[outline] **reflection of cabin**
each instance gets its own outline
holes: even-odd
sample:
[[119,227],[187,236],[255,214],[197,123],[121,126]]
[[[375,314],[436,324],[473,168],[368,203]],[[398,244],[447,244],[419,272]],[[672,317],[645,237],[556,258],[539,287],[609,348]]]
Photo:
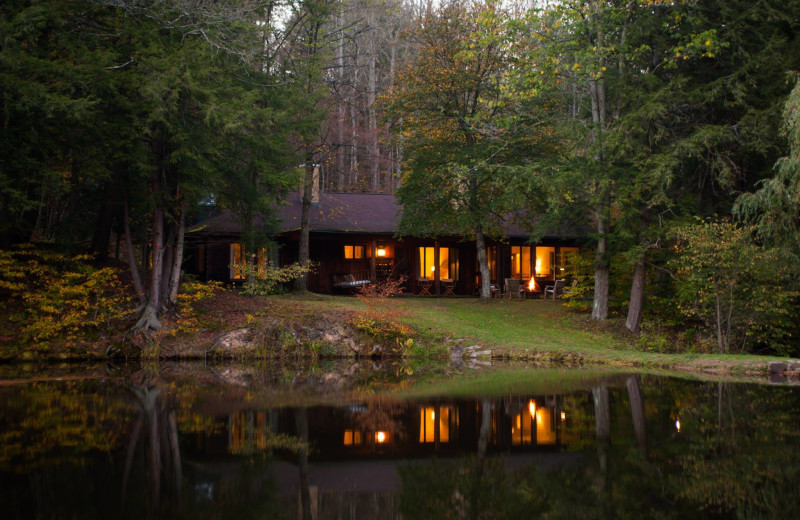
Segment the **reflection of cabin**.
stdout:
[[[587,427],[576,419],[583,410],[570,407],[559,396],[534,396],[530,397],[510,397],[488,401],[454,400],[411,403],[402,401],[361,404],[341,408],[327,407],[308,408],[309,440],[315,447],[312,458],[316,460],[346,460],[362,458],[426,456],[434,452],[446,456],[458,456],[474,452],[481,432],[482,406],[490,405],[488,448],[490,452],[559,450],[580,439]],[[269,439],[278,434],[297,436],[294,412],[290,409],[238,412],[228,417],[227,450],[231,453],[251,453],[268,449]],[[589,400],[579,406],[591,406]]]
[[[474,295],[478,292],[480,281],[474,242],[455,237],[428,239],[413,237],[396,238],[401,209],[393,196],[380,194],[321,193],[311,212],[310,259],[318,265],[316,271],[309,276],[308,287],[312,292],[330,293],[339,290],[346,291],[368,282],[373,282],[403,274],[408,277],[407,290],[414,293]],[[509,226],[502,242],[489,240],[487,250],[491,283],[502,288],[504,278],[517,278],[527,285],[534,276],[539,292],[544,284],[569,275],[571,265],[570,256],[579,251],[574,240],[553,236],[544,237],[540,243],[531,246],[525,231]],[[248,259],[241,240],[240,227],[231,212],[224,212],[197,224],[187,234],[187,271],[206,279],[234,282],[244,279],[241,266]],[[270,253],[264,250],[256,252],[256,262],[262,266],[268,263],[286,265],[297,260],[302,205],[300,197],[296,194],[286,205],[276,208],[280,223],[276,238],[279,249]]]

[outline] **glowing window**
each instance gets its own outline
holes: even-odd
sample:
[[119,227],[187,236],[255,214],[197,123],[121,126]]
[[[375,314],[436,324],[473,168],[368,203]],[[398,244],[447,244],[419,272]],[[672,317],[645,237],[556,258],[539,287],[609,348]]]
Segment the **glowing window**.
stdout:
[[344,245],[344,259],[361,259],[365,258],[365,245]]
[[246,258],[244,244],[238,243],[230,244],[230,278],[233,280],[245,280],[245,269],[247,261]]

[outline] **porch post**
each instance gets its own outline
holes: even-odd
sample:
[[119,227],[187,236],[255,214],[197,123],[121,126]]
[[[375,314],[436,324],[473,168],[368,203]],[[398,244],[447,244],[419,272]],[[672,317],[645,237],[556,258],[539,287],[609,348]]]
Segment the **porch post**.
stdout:
[[434,288],[436,296],[440,296],[440,271],[439,267],[440,263],[439,244],[439,240],[435,240],[434,251],[434,264],[435,268],[434,273]]
[[377,282],[376,273],[376,261],[377,249],[376,240],[372,240],[371,245],[370,271],[370,278],[373,282]]

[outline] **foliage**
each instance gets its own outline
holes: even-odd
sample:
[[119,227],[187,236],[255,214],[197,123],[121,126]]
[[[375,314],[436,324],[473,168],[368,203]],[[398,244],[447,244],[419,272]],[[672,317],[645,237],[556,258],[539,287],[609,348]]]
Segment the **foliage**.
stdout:
[[222,290],[222,283],[213,281],[202,283],[195,280],[185,279],[181,284],[181,290],[178,296],[177,309],[177,319],[174,327],[169,332],[173,335],[180,333],[188,333],[196,331],[199,325],[198,315],[196,304],[201,301],[208,299],[214,296],[218,291]]
[[390,278],[365,286],[360,287],[357,294],[358,298],[367,305],[367,311],[356,313],[351,322],[356,329],[366,334],[377,341],[388,341],[393,342],[404,351],[408,351],[414,344],[414,340],[409,337],[413,331],[409,326],[401,323],[397,320],[401,314],[389,299],[402,293],[407,278],[404,274],[396,278]]
[[800,76],[794,75],[795,86],[785,104],[783,113],[784,129],[788,143],[789,155],[779,159],[774,165],[775,175],[771,178],[764,180],[758,192],[743,194],[738,200],[734,209],[737,214],[756,224],[758,233],[763,239],[775,244],[783,244],[788,236],[793,239],[784,245],[797,249],[800,239]]
[[237,269],[241,269],[244,275],[246,280],[243,287],[246,294],[253,296],[262,296],[283,293],[283,285],[303,277],[314,270],[315,266],[311,263],[304,266],[295,263],[290,265],[279,267],[268,266],[266,267],[248,264],[244,266],[236,266]]
[[718,353],[729,352],[733,349],[752,350],[757,346],[764,346],[780,354],[798,354],[795,319],[798,295],[796,259],[787,255],[785,250],[765,247],[754,240],[754,228],[734,225],[728,221],[701,221],[675,229],[675,258],[671,264],[678,278],[676,293],[679,310],[688,318],[699,320],[716,339]]
[[0,294],[4,298],[1,304],[12,321],[20,325],[20,339],[22,343],[33,343],[39,348],[46,348],[48,342],[56,338],[63,338],[69,342],[98,331],[110,332],[119,326],[121,319],[132,310],[132,300],[125,291],[119,277],[120,271],[112,267],[94,267],[86,255],[70,257],[60,253],[37,249],[30,246],[22,246],[17,249],[0,251]]

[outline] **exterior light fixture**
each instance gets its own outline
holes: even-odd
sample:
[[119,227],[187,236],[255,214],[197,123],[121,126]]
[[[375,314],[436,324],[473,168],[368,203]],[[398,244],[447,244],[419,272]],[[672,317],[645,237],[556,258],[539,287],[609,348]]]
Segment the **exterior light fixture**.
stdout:
[[383,246],[379,246],[377,249],[376,253],[378,257],[385,257],[387,252],[386,253],[386,248]]
[[377,433],[376,431],[375,437],[376,443],[380,444],[385,443],[387,439],[387,435],[386,432],[382,431],[378,431]]

